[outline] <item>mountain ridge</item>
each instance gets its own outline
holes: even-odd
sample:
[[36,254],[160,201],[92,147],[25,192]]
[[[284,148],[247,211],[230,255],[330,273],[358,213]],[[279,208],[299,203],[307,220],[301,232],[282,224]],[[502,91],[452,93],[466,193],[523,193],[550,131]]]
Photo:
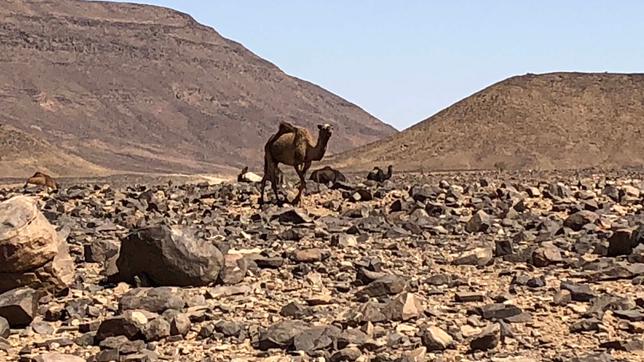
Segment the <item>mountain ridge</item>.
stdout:
[[[0,100],[4,111],[0,121],[54,145],[63,151],[114,172],[193,173],[233,173],[247,165],[254,169],[261,169],[264,142],[276,131],[278,122],[283,119],[315,131],[317,123],[332,123],[336,130],[329,146],[330,153],[347,150],[397,132],[394,128],[378,120],[363,109],[311,82],[288,75],[271,62],[258,56],[239,43],[225,38],[212,28],[197,22],[190,15],[163,7],[135,4],[76,0],[48,1],[10,0],[0,10],[5,21],[0,26]],[[74,168],[63,172],[74,173]]]
[[495,83],[464,98],[409,128],[383,139],[331,157],[326,161],[341,168],[357,168],[365,170],[377,164],[382,165],[392,163],[400,170],[436,170],[531,169],[575,169],[593,167],[639,167],[644,165],[644,144],[640,138],[644,130],[644,74],[613,73],[553,72],[515,76]]

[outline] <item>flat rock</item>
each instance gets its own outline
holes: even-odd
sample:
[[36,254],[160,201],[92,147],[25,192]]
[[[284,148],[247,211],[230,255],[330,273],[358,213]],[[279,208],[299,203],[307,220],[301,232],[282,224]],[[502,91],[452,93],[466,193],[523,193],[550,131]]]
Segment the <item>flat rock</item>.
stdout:
[[442,329],[436,326],[432,326],[424,330],[421,338],[423,344],[429,351],[444,350],[450,347],[454,342],[452,337],[446,332]]
[[493,320],[500,320],[519,315],[524,312],[520,308],[511,304],[495,303],[491,303],[493,304],[488,304],[477,309],[479,313],[484,319]]
[[493,259],[494,255],[492,249],[488,247],[480,247],[474,249],[465,251],[459,256],[453,260],[453,264],[458,265],[469,265],[484,266],[489,264]]
[[49,353],[44,353],[32,359],[33,362],[85,362],[85,359],[75,355],[58,353],[56,352],[47,352]]
[[357,296],[366,295],[372,297],[376,297],[390,295],[394,295],[400,293],[404,290],[406,284],[406,280],[400,276],[392,275],[387,275],[376,280],[372,282],[357,292]]
[[181,289],[172,287],[159,287],[155,288],[135,288],[130,290],[122,296],[119,302],[119,310],[126,310],[142,309],[150,312],[161,313],[168,309],[181,310],[184,306],[183,293]]
[[309,328],[308,324],[301,321],[283,321],[269,327],[260,333],[259,339],[255,347],[261,350],[266,350],[274,348],[282,349],[286,349],[292,346],[295,337],[302,333]]
[[329,251],[317,248],[310,248],[308,249],[303,249],[294,251],[291,256],[292,260],[301,263],[311,263],[321,261],[325,259],[329,256]]
[[591,289],[589,285],[585,284],[579,284],[571,282],[561,282],[561,288],[570,291],[571,295],[571,299],[574,301],[587,302],[591,300],[596,297],[596,293]]

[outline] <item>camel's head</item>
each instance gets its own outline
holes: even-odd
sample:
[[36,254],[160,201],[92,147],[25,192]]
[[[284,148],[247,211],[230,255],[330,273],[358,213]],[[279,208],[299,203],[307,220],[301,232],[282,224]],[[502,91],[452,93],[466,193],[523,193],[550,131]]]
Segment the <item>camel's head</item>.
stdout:
[[323,125],[319,125],[317,126],[319,130],[321,136],[322,136],[328,139],[332,135],[333,127],[329,124],[325,124]]

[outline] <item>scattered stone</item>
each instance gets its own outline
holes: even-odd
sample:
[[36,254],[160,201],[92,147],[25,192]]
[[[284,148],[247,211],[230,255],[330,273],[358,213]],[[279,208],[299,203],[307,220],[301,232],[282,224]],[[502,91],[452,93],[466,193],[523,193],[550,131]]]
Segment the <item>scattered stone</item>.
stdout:
[[69,354],[65,354],[54,352],[47,352],[49,353],[44,353],[32,359],[33,362],[85,362],[85,359],[74,355]]
[[414,318],[418,318],[424,311],[423,303],[417,296],[412,293],[405,292],[401,294],[386,305],[382,310],[382,312],[388,320],[397,321],[406,321]]
[[158,287],[156,288],[136,288],[132,289],[122,296],[119,302],[119,310],[126,310],[142,309],[150,312],[161,313],[168,309],[182,310],[185,303],[180,289],[171,287]]
[[578,284],[571,282],[561,282],[561,288],[567,290],[571,293],[571,297],[572,301],[587,302],[591,300],[597,296],[588,285],[584,284]]
[[268,350],[273,348],[284,349],[288,349],[293,343],[294,338],[309,327],[306,323],[299,321],[284,321],[273,325],[264,331],[261,332],[259,338],[255,347],[261,350]]
[[422,335],[422,343],[429,351],[444,350],[452,346],[453,342],[453,338],[446,332],[440,328],[435,326],[431,326],[424,331]]
[[485,351],[493,349],[498,345],[500,337],[499,332],[500,329],[498,324],[494,324],[489,326],[484,329],[476,336],[470,341],[470,349],[473,351],[479,351],[477,350]]
[[493,258],[493,252],[491,248],[485,247],[481,247],[463,252],[462,254],[453,261],[453,264],[458,265],[472,265],[483,266],[488,265],[492,262]]
[[484,210],[479,210],[470,218],[466,225],[465,230],[471,233],[482,232],[487,231],[491,225],[491,218]]
[[312,249],[307,249],[297,250],[292,254],[292,258],[295,262],[304,263],[311,263],[321,261],[327,258],[329,254],[328,251],[320,249],[314,248],[310,248]]
[[406,283],[405,279],[401,277],[394,275],[387,275],[372,282],[366,286],[357,293],[358,296],[362,295],[366,295],[370,297],[377,297],[389,295],[394,295],[400,293],[404,290]]
[[484,319],[493,320],[498,320],[505,319],[522,314],[524,312],[518,307],[510,304],[496,303],[488,304],[484,306],[477,309],[479,313]]
[[569,228],[575,231],[580,231],[585,225],[595,223],[599,219],[599,215],[594,212],[587,210],[581,210],[569,216],[564,222],[564,226]]
[[12,328],[19,328],[27,326],[32,322],[37,312],[37,295],[35,291],[28,287],[23,287],[25,288],[13,289],[0,295],[0,317],[4,318]]
[[171,328],[170,324],[165,319],[161,318],[156,318],[151,321],[144,327],[143,332],[144,337],[146,341],[158,341],[171,335]]

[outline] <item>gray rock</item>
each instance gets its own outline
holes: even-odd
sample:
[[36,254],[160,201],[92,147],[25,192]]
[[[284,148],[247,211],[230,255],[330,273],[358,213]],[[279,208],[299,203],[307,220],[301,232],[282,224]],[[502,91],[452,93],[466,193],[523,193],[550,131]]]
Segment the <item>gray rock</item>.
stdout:
[[239,335],[242,330],[242,326],[238,323],[229,321],[220,321],[214,325],[216,331],[222,334],[226,337],[235,337]]
[[102,321],[96,333],[95,341],[100,342],[110,337],[123,336],[130,340],[138,339],[143,337],[143,331],[146,324],[126,315],[114,317]]
[[0,317],[3,317],[9,324],[13,328],[21,328],[29,325],[34,318],[37,312],[37,295],[35,291],[28,287],[24,287],[8,291],[0,295]]
[[165,319],[161,318],[155,318],[147,324],[143,330],[143,334],[146,341],[158,341],[162,339],[170,336],[170,332],[171,328],[170,324]]
[[191,322],[189,318],[186,314],[178,314],[171,318],[170,323],[170,334],[173,336],[185,336],[189,331],[191,326]]
[[634,234],[635,230],[631,229],[618,229],[613,232],[612,236],[608,240],[609,244],[607,252],[607,256],[612,256],[627,255],[631,253],[636,245],[634,238]]
[[103,263],[108,260],[118,255],[120,246],[120,244],[113,240],[98,239],[94,241],[89,244],[84,244],[84,256],[86,262],[95,263]]
[[599,219],[599,215],[594,212],[587,210],[583,210],[575,213],[569,216],[564,222],[564,226],[569,228],[575,231],[581,230],[585,225],[595,223]]
[[330,362],[335,362],[356,361],[362,356],[362,352],[358,348],[354,347],[348,347],[335,352],[330,356]]
[[341,330],[334,326],[315,326],[301,332],[293,338],[293,348],[297,351],[303,351],[309,354],[314,351],[326,349],[332,346],[333,342],[340,334]]
[[180,288],[166,287],[159,287],[155,288],[135,288],[130,290],[122,296],[119,302],[119,310],[129,310],[140,309],[156,313],[161,313],[168,309],[181,310],[184,306],[183,292]]
[[204,286],[216,281],[224,263],[222,253],[211,243],[198,240],[190,232],[166,226],[155,226],[134,231],[123,240],[117,263],[120,279],[133,284],[135,276],[144,275],[151,281],[157,285],[168,286]]
[[458,265],[471,265],[482,266],[489,265],[493,260],[494,255],[492,249],[487,247],[479,247],[474,249],[465,251],[458,257],[453,261],[453,264]]
[[571,299],[575,301],[586,302],[591,300],[597,296],[592,290],[589,285],[585,284],[579,284],[571,282],[561,282],[561,288],[570,291],[571,295]]
[[0,317],[0,338],[8,338],[10,334],[10,326],[8,321],[4,317]]
[[479,313],[484,319],[493,320],[500,320],[519,315],[524,312],[518,307],[510,304],[496,303],[488,304],[476,309]]
[[259,337],[254,347],[262,350],[266,350],[274,348],[287,349],[292,346],[295,337],[304,332],[304,331],[310,327],[305,323],[301,321],[284,321],[273,325],[261,332]]
[[489,326],[484,329],[470,341],[470,350],[475,351],[479,350],[484,351],[488,350],[493,349],[498,345],[500,338],[500,329],[498,324],[494,324]]
[[479,210],[473,215],[466,224],[465,228],[469,233],[483,232],[487,231],[490,227],[492,222],[490,217],[484,210]]
[[584,319],[578,321],[574,323],[570,326],[570,330],[572,333],[576,333],[590,331],[598,331],[601,323],[598,319],[592,318]]
[[440,328],[435,326],[433,326],[424,330],[421,337],[423,345],[430,351],[443,350],[448,348],[453,345],[453,338],[446,332]]
[[392,275],[387,275],[372,282],[357,292],[358,297],[364,295],[371,297],[377,297],[389,295],[394,295],[400,293],[404,290],[406,284],[406,280],[400,276]]

